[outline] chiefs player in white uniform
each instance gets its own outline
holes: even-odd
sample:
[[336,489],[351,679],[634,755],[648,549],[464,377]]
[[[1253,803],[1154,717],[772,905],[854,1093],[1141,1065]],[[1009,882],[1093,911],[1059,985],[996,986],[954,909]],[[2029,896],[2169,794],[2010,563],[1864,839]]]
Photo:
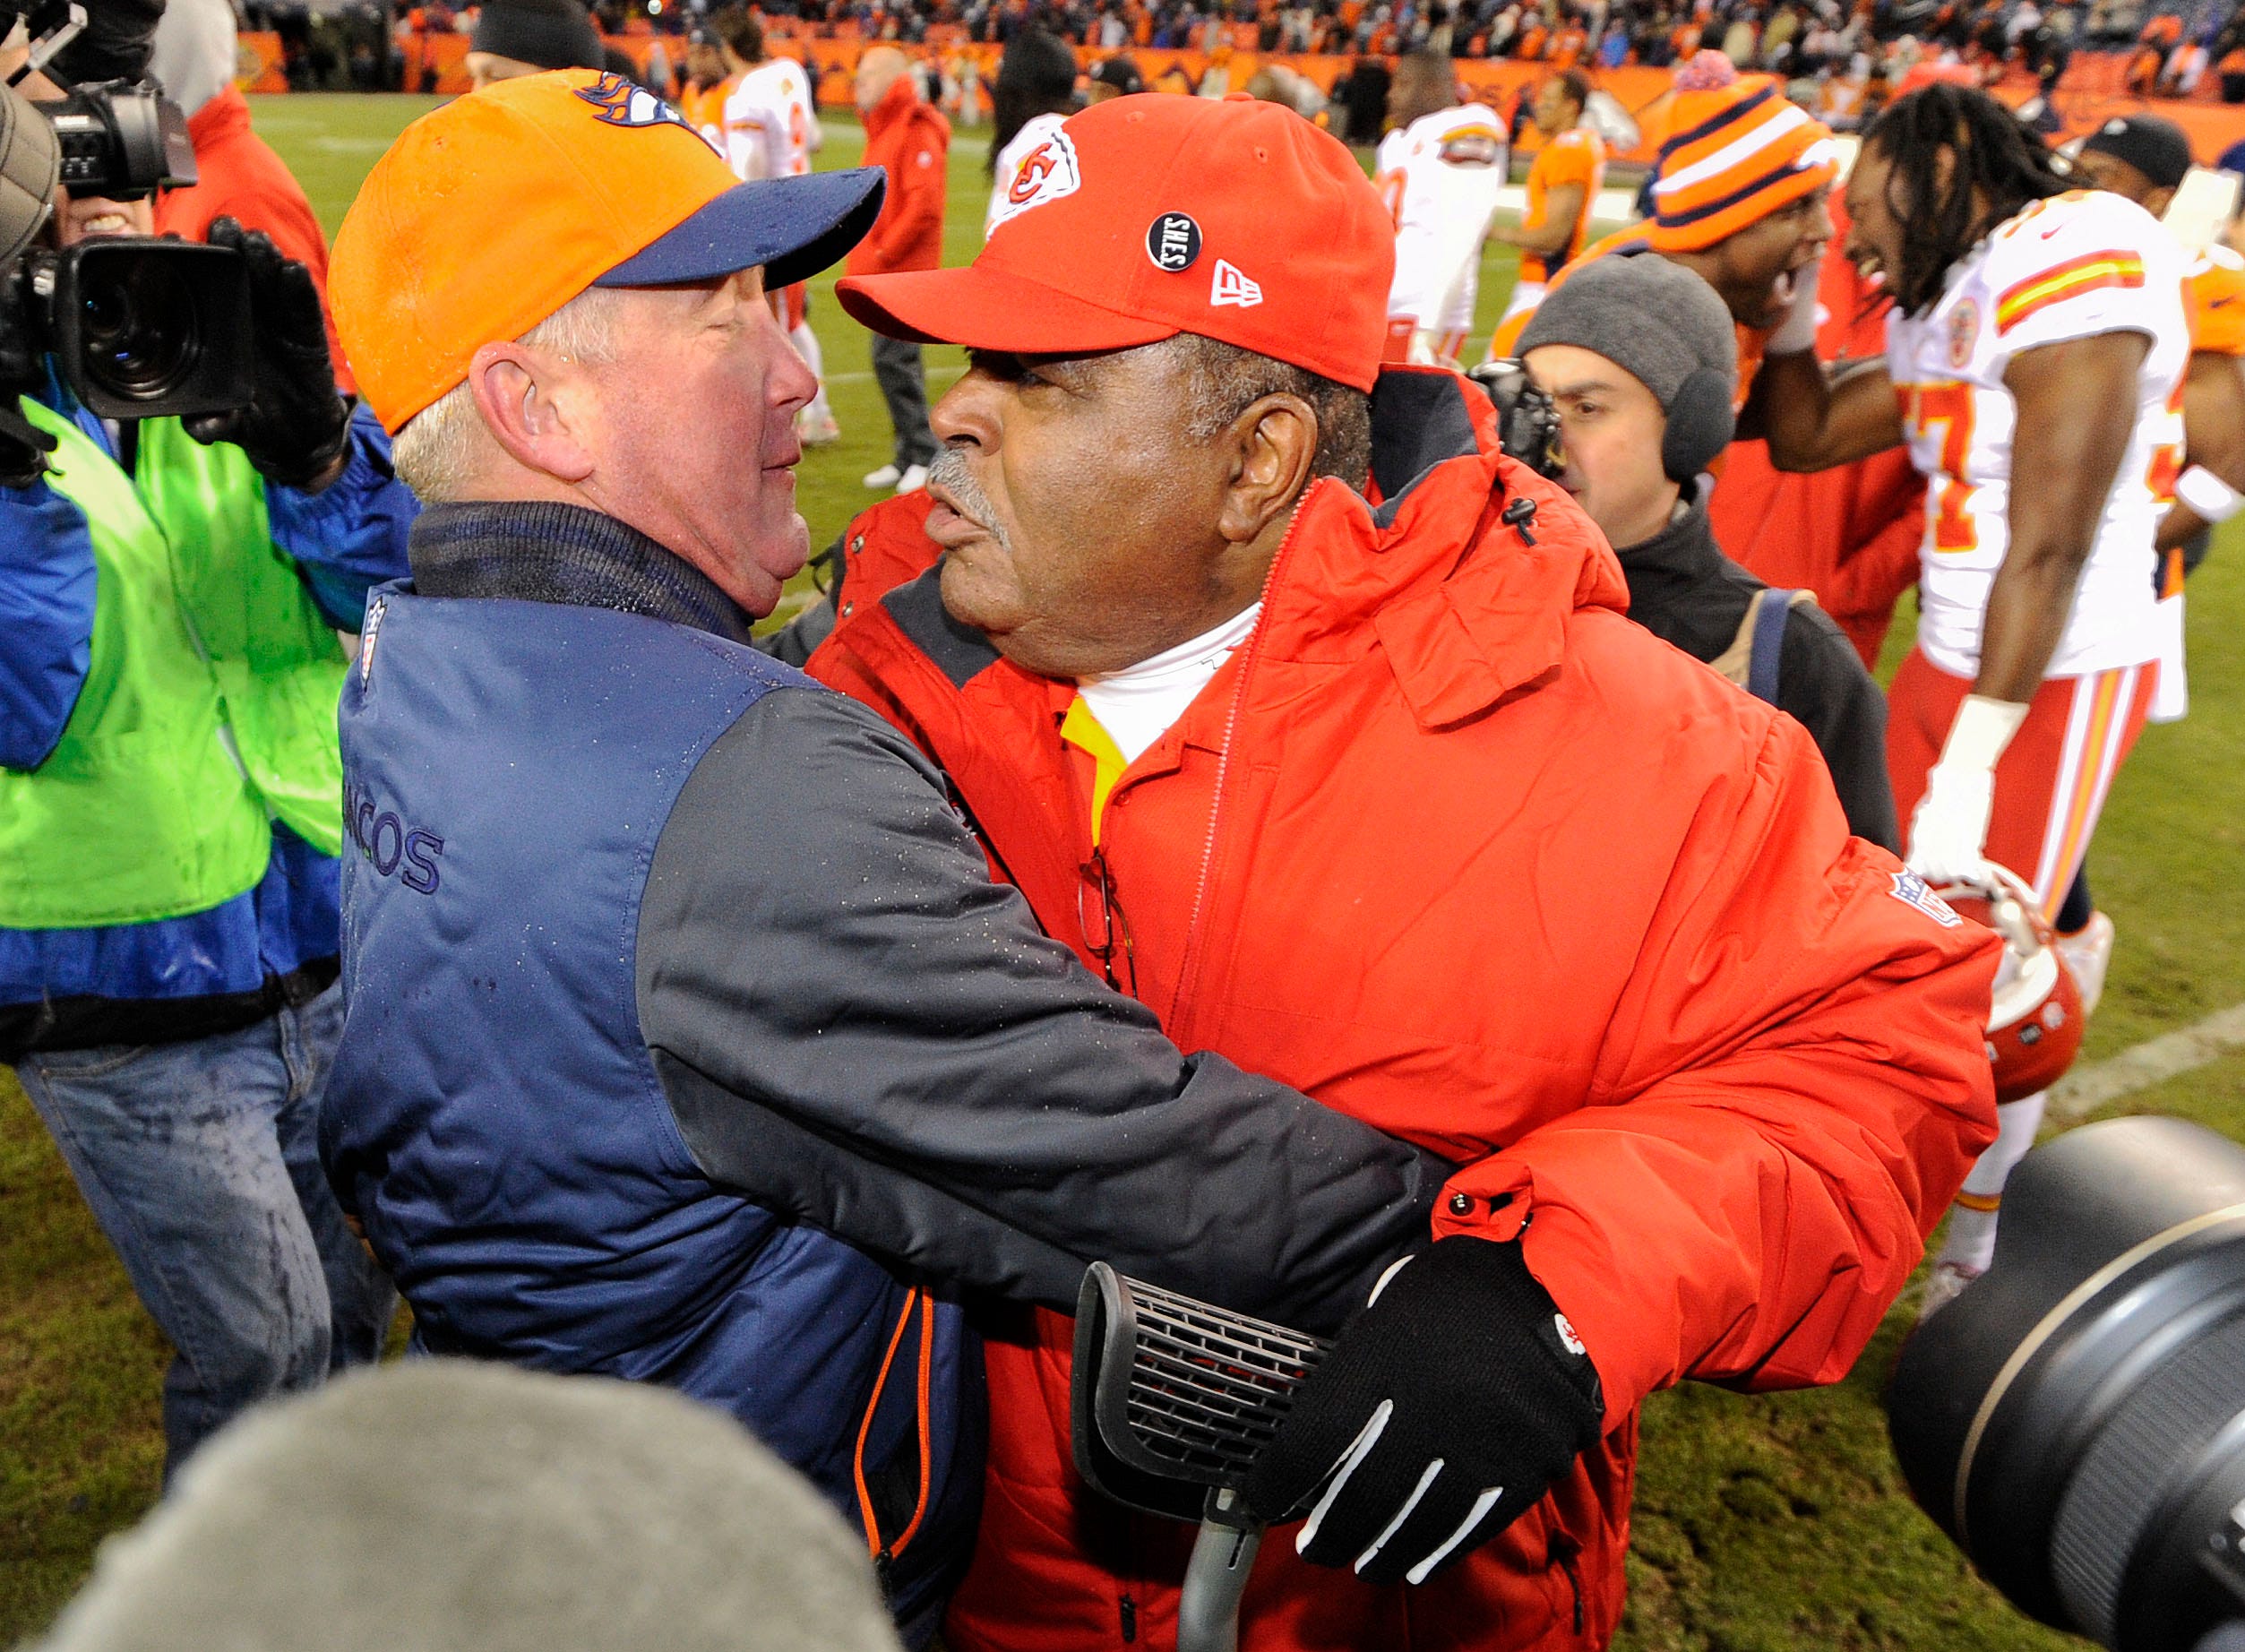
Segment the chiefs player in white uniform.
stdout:
[[[812,86],[803,65],[789,58],[766,56],[761,23],[753,13],[732,10],[715,22],[728,68],[739,77],[723,108],[723,151],[735,173],[744,181],[806,175],[812,170],[811,156],[823,142]],[[839,440],[839,431],[825,393],[821,348],[807,320],[807,290],[798,282],[772,296],[795,348],[821,382],[818,394],[798,417],[799,436],[807,445],[822,445]]]
[[[2083,857],[2113,777],[2142,725],[2156,683],[2159,639],[2147,568],[2175,466],[2173,405],[2190,355],[2180,251],[2148,212],[2118,195],[2075,189],[2047,152],[1984,92],[1937,83],[1896,102],[1870,129],[1847,188],[1848,255],[1894,294],[1885,365],[1828,383],[1812,354],[1772,355],[1765,364],[1770,454],[1781,469],[1817,469],[1905,443],[1929,485],[1918,642],[1891,690],[1888,753],[1897,809],[1910,814],[1910,868],[1935,884],[1971,879],[1991,859],[2026,877],[2046,914],[2054,914]],[[2003,1133],[1965,1184],[1928,1298],[1937,1305],[1987,1265],[2002,1181],[2033,1142],[2043,1103],[2039,1095],[2001,1107]]]
[[1002,219],[1032,196],[1045,172],[1042,166],[1026,179],[1021,176],[1023,165],[1057,133],[1063,121],[1077,109],[1075,90],[1079,71],[1073,48],[1039,26],[1019,30],[1007,44],[992,86],[993,124],[990,169],[993,185],[983,227],[985,239]]
[[1416,54],[1399,60],[1389,105],[1400,125],[1384,137],[1378,151],[1376,180],[1396,224],[1396,262],[1389,305],[1389,360],[1456,363],[1473,322],[1483,242],[1501,190],[1510,176],[1506,124],[1483,104],[1459,104],[1454,72],[1447,57]]

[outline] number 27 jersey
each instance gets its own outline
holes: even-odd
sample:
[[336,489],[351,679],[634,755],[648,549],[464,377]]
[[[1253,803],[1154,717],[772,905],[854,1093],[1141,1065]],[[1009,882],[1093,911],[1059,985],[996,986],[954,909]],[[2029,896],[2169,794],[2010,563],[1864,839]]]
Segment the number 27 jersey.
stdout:
[[2027,349],[2118,331],[2144,333],[2150,346],[2136,377],[2136,421],[2048,675],[2064,677],[2139,663],[2155,656],[2152,538],[2172,481],[2178,420],[2172,409],[2190,353],[2182,291],[2184,256],[2167,231],[2139,206],[2107,192],[2075,192],[2034,203],[1997,228],[1956,267],[1940,300],[1919,318],[1892,313],[1888,321],[1888,361],[1914,465],[1930,482],[1922,550],[1920,646],[1937,667],[1966,678],[1976,675],[1988,594],[2009,546],[2009,501],[2018,406],[2004,378],[2014,357]]

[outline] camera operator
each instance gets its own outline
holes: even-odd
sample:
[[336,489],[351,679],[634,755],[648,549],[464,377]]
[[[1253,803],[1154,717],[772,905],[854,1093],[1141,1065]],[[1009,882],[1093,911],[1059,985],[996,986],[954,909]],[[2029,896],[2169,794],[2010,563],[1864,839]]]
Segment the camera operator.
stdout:
[[[1824,757],[1854,833],[1892,851],[1900,838],[1886,768],[1884,700],[1843,632],[1802,593],[1772,590],[1722,552],[1694,480],[1732,437],[1738,356],[1731,317],[1713,288],[1683,267],[1658,258],[1606,258],[1587,265],[1543,300],[1518,341],[1529,377],[1557,403],[1566,468],[1561,482],[1609,538],[1629,584],[1630,618],[1793,717],[1808,728]],[[1664,327],[1646,328],[1646,315],[1664,317]]]
[[[149,1310],[176,1350],[163,1396],[168,1478],[200,1441],[249,1403],[378,1355],[393,1293],[347,1226],[316,1162],[315,1113],[340,1025],[338,858],[343,825],[335,710],[347,664],[333,627],[356,628],[367,586],[402,573],[412,497],[392,477],[381,428],[336,392],[319,301],[308,273],[261,235],[220,219],[210,240],[239,250],[248,274],[252,400],[237,412],[108,422],[80,405],[63,363],[40,352],[26,280],[0,280],[0,1059],[13,1063]],[[149,234],[151,202],[62,197],[44,236],[60,250],[93,237]],[[35,76],[22,90],[37,100],[58,92]]]

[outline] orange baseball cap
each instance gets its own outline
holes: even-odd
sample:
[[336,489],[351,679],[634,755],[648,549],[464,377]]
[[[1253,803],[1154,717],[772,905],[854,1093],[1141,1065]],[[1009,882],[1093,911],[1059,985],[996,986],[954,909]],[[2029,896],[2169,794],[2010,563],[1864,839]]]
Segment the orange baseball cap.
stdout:
[[671,107],[620,74],[574,68],[510,80],[452,102],[413,123],[371,171],[337,237],[329,268],[329,296],[339,333],[362,395],[391,434],[463,380],[477,347],[519,337],[591,286],[651,286],[709,279],[761,266],[771,288],[800,280],[839,259],[869,228],[879,211],[884,176],[874,168],[742,184],[706,141]]
[[1148,94],[1112,99],[1077,114],[1024,159],[1004,194],[989,241],[970,267],[844,278],[837,288],[843,309],[869,328],[889,336],[1018,354],[1083,354],[1148,344],[1184,332],[1212,338],[1367,391],[1379,373],[1394,258],[1392,220],[1347,148],[1286,108],[1239,96],[1216,100]]

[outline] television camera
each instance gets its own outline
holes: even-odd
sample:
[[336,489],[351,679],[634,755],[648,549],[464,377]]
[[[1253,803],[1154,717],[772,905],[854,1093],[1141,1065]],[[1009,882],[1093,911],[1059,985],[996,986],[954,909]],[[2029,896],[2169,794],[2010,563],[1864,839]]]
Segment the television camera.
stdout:
[[[78,197],[130,201],[197,181],[194,159],[182,111],[149,82],[119,79],[72,85],[56,60],[88,25],[82,4],[11,4],[0,0],[0,34],[27,23],[30,52],[0,94],[0,358],[17,389],[51,355],[78,400],[99,417],[123,418],[216,413],[244,406],[250,400],[252,325],[247,274],[238,252],[168,238],[99,237],[62,249],[37,244],[65,189]],[[42,452],[53,443],[27,424],[13,395],[0,405],[0,430]],[[64,89],[63,98],[33,101],[19,87],[35,72]]]

